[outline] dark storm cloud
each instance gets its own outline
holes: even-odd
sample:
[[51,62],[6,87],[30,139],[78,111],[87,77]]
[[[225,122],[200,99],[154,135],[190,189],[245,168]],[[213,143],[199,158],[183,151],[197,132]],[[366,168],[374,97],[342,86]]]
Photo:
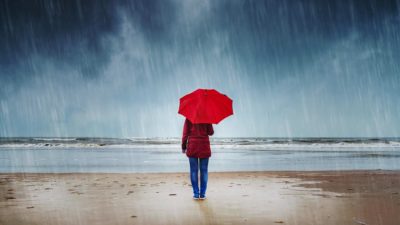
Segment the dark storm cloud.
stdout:
[[2,71],[2,75],[15,76],[16,74],[24,76],[28,76],[32,70],[32,66],[29,61],[32,55],[38,55],[52,60],[61,66],[73,65],[80,69],[84,75],[96,74],[96,70],[108,61],[107,47],[101,41],[102,36],[116,31],[117,19],[112,1],[70,1],[66,0],[56,1],[40,1],[36,0],[28,1],[6,1],[0,3],[1,22],[2,26],[0,38],[0,47],[3,51],[0,55],[0,64]]
[[337,0],[331,1],[309,0],[290,1],[228,0],[151,0],[117,1],[94,0],[80,1],[0,1],[0,122],[0,136],[155,136],[176,136],[180,134],[180,118],[176,113],[178,98],[196,87],[215,88],[231,96],[235,103],[235,116],[227,120],[219,130],[225,136],[251,136],[386,135],[400,134],[400,121],[396,116],[400,108],[393,104],[400,90],[398,75],[399,71],[400,33],[399,1],[379,0]]
[[[214,32],[219,32],[223,30],[228,30],[232,50],[242,56],[243,64],[251,67],[256,66],[263,68],[264,62],[270,62],[281,73],[280,66],[294,66],[296,70],[306,66],[315,59],[321,51],[323,51],[335,41],[345,37],[351,32],[357,31],[367,38],[375,38],[384,26],[387,18],[399,15],[397,1],[366,1],[362,0],[350,1],[317,1],[304,0],[302,1],[232,1],[216,1],[222,4],[216,4],[211,13],[201,33],[207,33],[208,24],[216,24]],[[249,63],[255,61],[259,63]]]
[[383,17],[398,15],[398,1],[379,0],[381,1],[361,0],[345,1],[340,0],[332,1],[305,0],[301,1],[217,1],[210,5],[209,14],[204,18],[200,17],[203,22],[196,30],[186,33],[181,29],[174,29],[174,25],[178,19],[176,12],[181,5],[179,1],[88,1],[48,0],[40,1],[4,0],[0,2],[1,21],[2,27],[0,35],[0,62],[2,76],[11,75],[15,76],[16,70],[22,70],[22,75],[27,75],[32,69],[28,59],[34,53],[55,61],[61,65],[72,65],[80,69],[84,76],[95,76],[109,60],[109,50],[106,42],[102,42],[104,36],[117,32],[119,27],[119,9],[123,9],[131,20],[136,21],[148,40],[155,45],[170,43],[175,40],[175,45],[183,45],[182,51],[190,51],[185,45],[191,46],[197,42],[205,42],[213,32],[228,31],[232,50],[250,60],[270,57],[272,61],[278,58],[281,62],[286,59],[289,63],[301,65],[296,59],[309,60],[304,57],[299,57],[305,47],[311,47],[317,43],[309,37],[316,37],[321,41],[334,40],[357,28],[366,35],[374,35],[381,25]]
[[[227,50],[231,55],[235,55],[244,67],[254,67],[260,71],[264,70],[267,62],[267,66],[275,68],[277,73],[283,76],[288,65],[298,70],[305,67],[334,42],[346,37],[352,32],[360,32],[363,39],[368,40],[375,40],[386,26],[399,20],[399,6],[398,1],[386,0],[381,1],[371,0],[359,0],[347,1],[343,0],[329,1],[310,0],[294,1],[251,1],[247,0],[229,1],[214,1],[206,6],[206,14],[198,16],[199,24],[194,29],[191,22],[182,21],[176,26],[177,21],[186,19],[177,15],[177,11],[186,10],[178,0],[173,4],[166,4],[170,1],[153,2],[145,7],[126,7],[128,14],[134,20],[139,22],[141,29],[156,49],[157,45],[168,46],[174,50],[178,49],[183,61],[190,59],[196,45],[208,46],[215,36],[226,33]],[[198,7],[198,2],[192,2],[192,7]]]

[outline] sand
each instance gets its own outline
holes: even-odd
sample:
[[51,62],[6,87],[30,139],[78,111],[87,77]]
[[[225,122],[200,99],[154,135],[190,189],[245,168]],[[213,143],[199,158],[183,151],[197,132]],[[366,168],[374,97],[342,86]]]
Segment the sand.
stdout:
[[0,174],[0,225],[35,224],[39,225],[54,224],[173,224],[323,224],[341,224],[396,225],[400,224],[400,171],[359,171],[335,172],[244,172],[210,173],[207,200],[193,200],[188,173],[149,173],[143,174],[133,173],[86,173],[52,174],[30,173]]

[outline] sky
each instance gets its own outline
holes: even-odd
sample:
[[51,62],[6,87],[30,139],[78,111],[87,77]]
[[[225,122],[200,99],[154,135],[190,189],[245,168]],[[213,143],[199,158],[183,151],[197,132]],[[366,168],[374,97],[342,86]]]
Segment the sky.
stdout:
[[0,0],[0,137],[34,136],[42,137],[178,137],[182,135],[184,117],[178,114],[179,98],[199,88],[215,89],[227,95],[233,100],[234,115],[213,126],[217,137],[400,137],[400,1],[378,0],[333,0],[329,1],[311,0],[146,0],[124,1],[92,0],[81,1],[57,0],[38,1]]

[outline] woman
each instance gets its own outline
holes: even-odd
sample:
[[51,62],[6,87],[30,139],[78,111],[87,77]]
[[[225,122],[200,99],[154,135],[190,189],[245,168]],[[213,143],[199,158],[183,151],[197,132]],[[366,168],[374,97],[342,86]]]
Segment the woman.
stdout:
[[[193,190],[193,197],[195,200],[200,199],[206,199],[206,192],[208,177],[208,161],[211,154],[209,135],[213,135],[214,132],[212,124],[208,124],[204,123],[200,124],[193,124],[190,120],[186,119],[184,125],[183,129],[182,146],[182,153],[186,153],[187,157],[189,158],[190,168],[190,177]],[[200,167],[200,191],[198,184],[198,173]]]

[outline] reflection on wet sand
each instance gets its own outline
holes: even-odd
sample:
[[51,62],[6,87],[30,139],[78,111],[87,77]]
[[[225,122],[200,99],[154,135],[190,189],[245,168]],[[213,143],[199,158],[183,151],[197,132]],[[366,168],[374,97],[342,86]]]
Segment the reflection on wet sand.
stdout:
[[25,174],[0,174],[0,224],[154,224],[333,224],[375,224],[396,225],[400,224],[400,178],[400,172],[390,171],[366,171],[328,172],[242,172],[210,173],[207,200],[193,200],[189,179],[186,173],[131,173],[111,173]]

